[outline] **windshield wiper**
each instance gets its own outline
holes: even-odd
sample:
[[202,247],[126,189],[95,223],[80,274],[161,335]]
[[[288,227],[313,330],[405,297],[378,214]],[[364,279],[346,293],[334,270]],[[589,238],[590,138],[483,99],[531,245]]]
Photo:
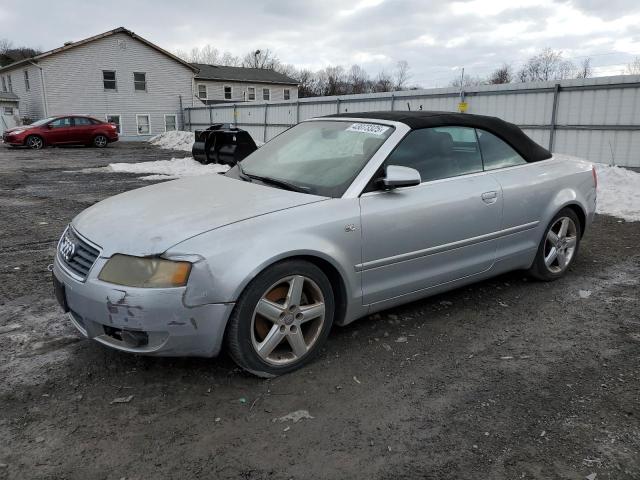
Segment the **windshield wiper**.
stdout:
[[302,193],[309,193],[309,188],[296,185],[283,180],[249,174],[245,172],[239,161],[236,165],[238,169],[238,174],[240,178],[246,181],[251,182],[253,180],[257,180],[263,183],[272,185],[289,190]]

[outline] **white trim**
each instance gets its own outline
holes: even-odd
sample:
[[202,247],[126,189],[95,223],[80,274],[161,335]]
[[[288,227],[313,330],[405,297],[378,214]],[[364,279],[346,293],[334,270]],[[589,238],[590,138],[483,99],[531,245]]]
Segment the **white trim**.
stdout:
[[[291,88],[283,88],[283,100],[291,100]],[[289,90],[289,98],[285,98],[285,91]]]
[[[144,136],[151,135],[151,118],[150,114],[136,114],[136,132],[138,136]],[[149,132],[147,133],[140,133],[140,125],[138,121],[139,116],[140,117],[144,117],[145,115],[148,119],[148,126]]]
[[122,135],[123,129],[123,124],[122,120],[123,116],[120,114],[111,113],[113,114],[105,114],[105,122],[106,120],[108,124],[109,122],[108,117],[115,117],[115,116],[119,117],[118,130],[118,135]]
[[[201,100],[208,100],[208,88],[207,84],[202,83],[198,83],[196,86],[196,96]],[[200,86],[204,86],[205,88],[205,96],[203,97],[200,96]]]
[[172,131],[177,131],[178,129],[178,119],[177,114],[173,113],[175,114],[164,114],[164,128],[165,134],[168,130],[167,129],[167,124],[166,120],[168,116],[169,117],[173,116],[175,120],[174,125],[175,123],[175,130]]
[[[262,101],[271,101],[271,88],[269,87],[263,87],[262,89],[261,87],[262,93]],[[269,94],[269,98],[267,99],[264,98],[264,91],[267,90],[268,90]]]
[[[230,85],[223,84],[223,99],[226,100],[233,100],[233,87],[234,86]],[[225,89],[228,87],[230,90],[230,98],[226,98],[226,93]]]
[[[257,89],[255,86],[251,85],[250,85],[248,86],[247,87],[247,101],[257,101]],[[252,100],[250,97],[249,90],[250,88],[254,88],[253,89],[254,98]]]

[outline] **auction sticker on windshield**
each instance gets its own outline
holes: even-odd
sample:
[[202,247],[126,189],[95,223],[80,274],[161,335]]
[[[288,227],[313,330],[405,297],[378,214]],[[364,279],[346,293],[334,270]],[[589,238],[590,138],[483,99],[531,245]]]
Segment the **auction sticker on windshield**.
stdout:
[[381,135],[388,131],[390,127],[382,125],[377,124],[361,123],[354,123],[347,128],[346,131],[359,132],[363,133],[367,133],[375,135]]

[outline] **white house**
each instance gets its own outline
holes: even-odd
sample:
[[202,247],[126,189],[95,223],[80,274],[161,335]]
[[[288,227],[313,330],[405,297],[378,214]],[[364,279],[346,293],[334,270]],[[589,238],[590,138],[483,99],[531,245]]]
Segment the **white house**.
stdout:
[[294,100],[298,98],[298,81],[273,70],[266,69],[224,66],[201,64],[193,64],[198,70],[194,78],[195,85],[194,92],[197,99],[205,104],[263,101]]
[[[56,115],[79,114],[89,115],[118,124],[121,138],[125,140],[147,139],[152,135],[183,128],[183,107],[202,105],[214,101],[241,101],[250,98],[265,99],[297,98],[297,86],[294,80],[269,70],[234,68],[203,65],[201,75],[199,66],[187,62],[130,31],[122,27],[76,42],[67,42],[63,46],[0,68],[0,107],[12,108],[12,116],[25,122]],[[222,76],[210,74],[213,70],[225,72]],[[0,126],[5,122],[8,115],[1,115]],[[205,91],[204,96],[197,93]]]

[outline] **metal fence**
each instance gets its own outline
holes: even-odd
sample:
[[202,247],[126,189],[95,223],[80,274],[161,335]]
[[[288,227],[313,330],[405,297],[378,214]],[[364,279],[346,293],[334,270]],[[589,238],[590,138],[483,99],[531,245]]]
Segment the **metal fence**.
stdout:
[[[640,76],[616,76],[564,81],[467,87],[464,93],[469,112],[495,116],[518,125],[535,141],[555,152],[579,156],[594,161],[625,166],[640,167]],[[190,131],[215,123],[231,123],[248,130],[255,140],[267,141],[302,120],[336,113],[393,110],[399,111],[416,110],[456,111],[461,94],[456,87],[398,92],[309,98],[282,102],[249,102],[185,108],[185,125]]]

